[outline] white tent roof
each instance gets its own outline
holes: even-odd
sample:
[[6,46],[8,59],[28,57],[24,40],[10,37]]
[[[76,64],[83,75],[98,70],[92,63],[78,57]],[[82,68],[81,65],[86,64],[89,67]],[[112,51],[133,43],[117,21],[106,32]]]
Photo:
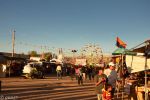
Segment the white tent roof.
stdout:
[[62,61],[58,59],[52,58],[54,59],[50,60],[50,62],[55,63],[53,62],[58,63],[62,63]]

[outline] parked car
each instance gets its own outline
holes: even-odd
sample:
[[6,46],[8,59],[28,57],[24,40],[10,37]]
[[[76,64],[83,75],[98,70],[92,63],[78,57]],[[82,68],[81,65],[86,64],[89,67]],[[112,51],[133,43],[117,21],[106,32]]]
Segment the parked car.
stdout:
[[31,79],[36,78],[44,78],[44,71],[43,73],[44,70],[42,66],[42,63],[32,62],[30,63],[28,63],[28,64],[24,66],[23,72],[23,76],[26,78],[33,78]]

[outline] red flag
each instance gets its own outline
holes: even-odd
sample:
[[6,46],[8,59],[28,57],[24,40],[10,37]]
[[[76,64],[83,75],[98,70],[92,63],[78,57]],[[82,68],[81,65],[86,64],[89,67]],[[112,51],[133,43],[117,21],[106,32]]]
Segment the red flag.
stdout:
[[127,44],[122,41],[118,36],[116,39],[116,46],[120,48],[126,48]]

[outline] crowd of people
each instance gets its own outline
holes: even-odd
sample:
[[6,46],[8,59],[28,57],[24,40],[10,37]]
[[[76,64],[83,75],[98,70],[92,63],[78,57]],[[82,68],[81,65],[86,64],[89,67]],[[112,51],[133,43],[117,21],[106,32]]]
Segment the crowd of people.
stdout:
[[115,64],[112,62],[109,63],[109,68],[104,69],[100,69],[97,77],[96,88],[96,89],[98,100],[112,100],[112,99],[114,96],[115,91],[116,83],[118,77],[117,76],[117,71],[115,69]]
[[[77,80],[77,84],[80,86],[81,86],[85,83],[82,83],[88,80],[96,83],[95,86],[95,88],[98,100],[112,100],[112,99],[114,96],[115,91],[116,83],[118,77],[117,76],[117,71],[115,69],[115,64],[112,62],[110,62],[108,66],[105,68],[100,67],[86,66],[71,66],[69,70],[69,74],[71,78],[72,81],[75,78]],[[62,74],[63,68],[59,65],[56,67],[57,77],[58,80],[62,78]]]
[[[115,96],[114,95],[116,91],[119,92],[120,90],[125,92],[128,96],[129,100],[132,98],[136,98],[135,100],[137,99],[137,96],[135,92],[135,86],[138,84],[136,83],[135,85],[128,80],[132,80],[133,76],[132,78],[133,75],[127,71],[124,63],[122,68],[124,72],[125,73],[120,73],[122,72],[121,67],[116,64],[112,61],[106,66],[102,67],[98,67],[89,65],[85,66],[78,65],[70,66],[65,69],[66,68],[61,65],[62,64],[58,64],[56,68],[57,76],[57,80],[61,80],[64,75],[64,73],[66,73],[65,75],[70,76],[71,80],[76,80],[76,82],[79,86],[83,86],[85,84],[83,83],[90,82],[95,83],[95,91],[97,95],[97,99],[100,100],[114,100]],[[118,99],[118,95],[117,93],[117,97]],[[132,95],[133,93],[135,95]],[[135,82],[137,82],[136,80]],[[132,91],[132,94],[131,93]]]
[[78,65],[72,66],[74,65],[67,67],[65,67],[60,64],[58,64],[56,68],[57,75],[57,79],[61,79],[63,75],[64,76],[70,76],[72,81],[75,77],[76,80],[80,79],[79,82],[80,80],[82,81],[91,80],[89,81],[94,81],[94,76],[95,78],[96,73],[98,73],[98,68],[97,67],[89,66],[84,66]]

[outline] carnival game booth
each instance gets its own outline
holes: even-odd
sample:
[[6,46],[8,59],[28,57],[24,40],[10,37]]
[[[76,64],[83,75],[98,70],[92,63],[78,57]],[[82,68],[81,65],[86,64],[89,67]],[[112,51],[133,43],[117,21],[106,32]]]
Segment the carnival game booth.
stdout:
[[[150,74],[150,40],[146,40],[148,41],[145,41],[137,46],[129,50],[124,48],[117,48],[112,54],[116,56],[114,57],[117,62],[119,67],[118,66],[119,70],[118,68],[120,74],[119,75],[120,77],[124,82],[121,83],[123,83],[122,86],[126,85],[124,84],[125,80],[126,77],[125,76],[126,72],[130,72],[134,77],[134,79],[136,75],[137,78],[133,81],[133,80],[130,80],[130,82],[132,81],[132,86],[136,84],[138,88],[136,89],[137,93],[139,90],[143,92],[145,92],[145,96],[144,94],[143,98],[141,96],[137,96],[137,97],[141,97],[142,98],[135,98],[139,100],[145,100],[143,99],[148,100],[148,94],[150,90],[149,88],[150,84],[148,84],[149,79],[150,75],[149,72]],[[123,97],[123,92],[122,94],[122,99]],[[138,86],[140,85],[141,87]]]
[[125,79],[127,76],[125,72],[127,72],[126,69],[127,71],[127,67],[125,63],[125,54],[126,56],[129,52],[129,50],[125,48],[121,47],[119,47],[111,54],[113,55],[112,59],[113,57],[113,62],[115,62],[117,72],[118,76],[118,79],[116,83],[117,85],[116,84],[117,96],[118,100],[120,98],[118,94],[119,94],[120,90],[121,92],[121,93],[122,97],[121,95],[122,100],[123,100],[124,96],[124,91]]
[[135,55],[126,55],[126,64],[130,73],[134,75],[134,77],[137,77],[137,83],[136,81],[137,87],[136,89],[137,93],[137,99],[140,100],[150,100],[147,98],[150,98],[150,40],[147,40],[133,48],[131,50],[137,54]]

